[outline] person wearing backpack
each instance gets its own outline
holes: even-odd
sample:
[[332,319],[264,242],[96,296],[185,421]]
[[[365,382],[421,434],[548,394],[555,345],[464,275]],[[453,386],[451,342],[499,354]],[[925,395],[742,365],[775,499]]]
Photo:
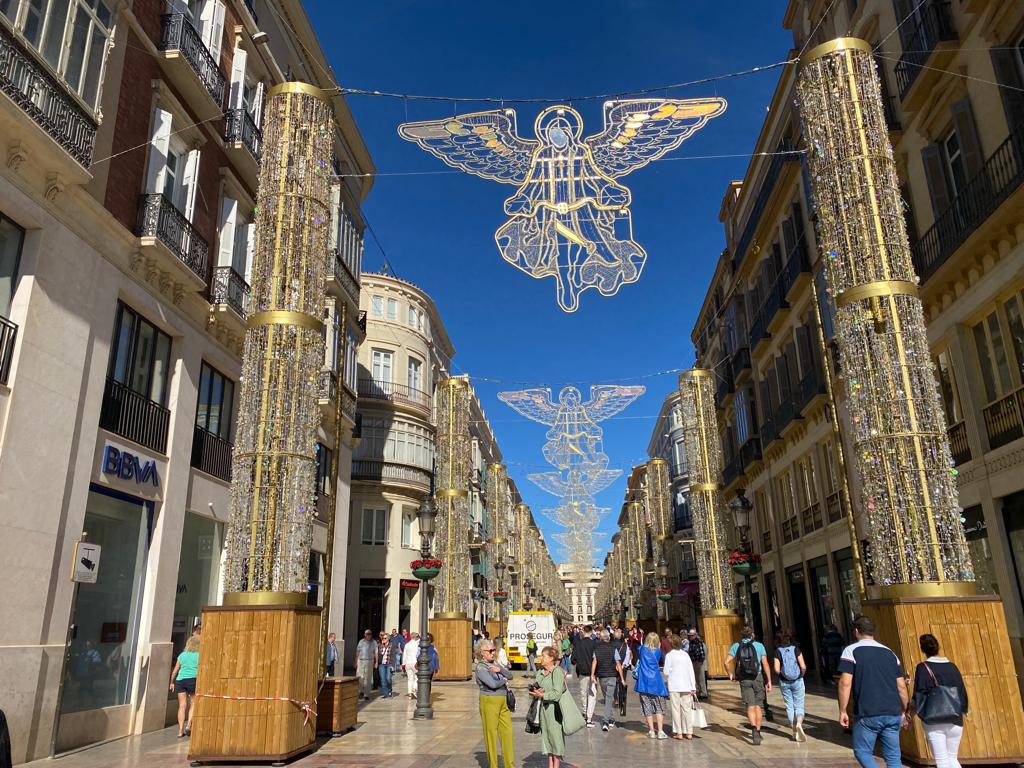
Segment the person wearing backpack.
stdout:
[[752,729],[752,745],[761,745],[762,706],[765,702],[767,693],[771,691],[771,676],[766,649],[762,643],[756,641],[754,630],[749,626],[744,626],[741,632],[741,640],[730,647],[725,663],[731,680],[739,680],[743,702],[746,707],[748,720]]
[[690,629],[689,632],[687,652],[693,665],[697,688],[697,699],[708,699],[705,670],[706,654],[706,645],[700,637],[696,629]]
[[804,676],[806,672],[806,665],[800,648],[794,639],[794,631],[787,628],[777,634],[774,662],[774,669],[779,678],[781,691],[795,742],[806,742],[806,736],[803,729],[805,694]]

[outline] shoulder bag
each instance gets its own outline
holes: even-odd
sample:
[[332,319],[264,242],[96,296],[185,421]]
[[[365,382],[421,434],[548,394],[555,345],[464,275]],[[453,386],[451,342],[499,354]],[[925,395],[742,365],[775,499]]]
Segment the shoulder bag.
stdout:
[[586,722],[577,705],[574,698],[565,684],[563,679],[563,690],[556,704],[556,714],[560,714],[559,720],[565,735],[572,735],[585,727]]
[[706,711],[695,698],[693,704],[693,714],[694,728],[701,729],[706,729],[708,726]]
[[959,689],[954,686],[940,685],[928,664],[924,661],[923,665],[931,679],[933,685],[925,691],[923,701],[918,708],[918,715],[923,723],[941,723],[958,722],[964,713]]
[[506,685],[506,700],[507,706],[510,712],[514,713],[516,708],[516,698],[513,690]]

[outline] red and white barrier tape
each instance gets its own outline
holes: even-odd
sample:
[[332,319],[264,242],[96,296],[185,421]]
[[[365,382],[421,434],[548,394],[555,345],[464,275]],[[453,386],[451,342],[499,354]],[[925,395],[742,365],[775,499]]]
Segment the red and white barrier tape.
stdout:
[[193,695],[195,699],[205,698],[218,699],[232,701],[278,701],[292,703],[305,713],[303,725],[309,724],[311,717],[314,721],[318,714],[313,708],[311,703],[307,701],[301,701],[285,697],[256,697],[229,695],[222,695],[197,693]]

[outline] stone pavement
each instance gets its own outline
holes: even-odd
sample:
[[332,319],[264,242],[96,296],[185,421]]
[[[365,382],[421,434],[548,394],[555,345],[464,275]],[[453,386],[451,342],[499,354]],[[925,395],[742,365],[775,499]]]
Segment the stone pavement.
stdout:
[[[780,694],[774,689],[770,696],[777,722],[764,724],[764,743],[757,748],[751,745],[737,685],[723,681],[710,684],[711,702],[707,706],[709,729],[698,732],[692,742],[648,739],[636,696],[631,691],[626,716],[618,727],[606,733],[595,727],[567,738],[567,763],[579,767],[679,765],[688,768],[791,768],[856,767],[849,741],[835,722],[835,702],[830,688],[807,693],[806,743],[791,742]],[[289,763],[298,768],[487,768],[478,713],[476,687],[468,683],[435,683],[433,695],[434,721],[410,721],[415,702],[403,697],[386,700],[376,698],[361,706],[359,727],[344,736],[319,741],[317,752]],[[45,768],[187,768],[187,740],[176,738],[176,727],[159,732],[118,740],[45,762]],[[517,767],[546,768],[548,759],[540,751],[540,736],[524,733],[528,681],[517,673],[516,686],[519,708],[513,719]],[[28,764],[34,768],[44,768],[44,761]],[[569,685],[575,691],[575,675]]]

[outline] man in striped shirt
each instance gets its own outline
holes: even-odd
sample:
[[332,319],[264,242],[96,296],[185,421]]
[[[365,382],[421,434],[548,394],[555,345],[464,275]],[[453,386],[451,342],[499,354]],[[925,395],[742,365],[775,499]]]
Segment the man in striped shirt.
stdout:
[[382,698],[389,698],[393,696],[392,683],[392,645],[391,640],[386,634],[382,633],[382,638],[379,644],[379,662],[378,669],[380,680]]

